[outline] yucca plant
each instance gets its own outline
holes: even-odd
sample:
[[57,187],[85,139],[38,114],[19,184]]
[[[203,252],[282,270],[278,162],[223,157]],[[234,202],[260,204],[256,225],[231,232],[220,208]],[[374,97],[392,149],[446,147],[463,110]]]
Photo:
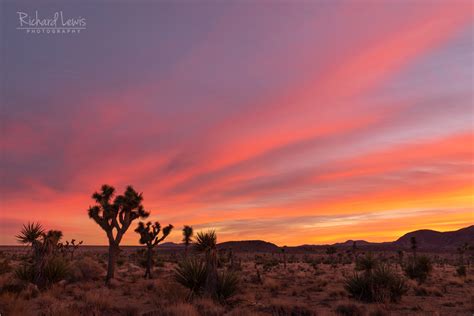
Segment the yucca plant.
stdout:
[[56,256],[49,259],[44,266],[43,273],[46,285],[50,285],[60,281],[64,279],[69,275],[70,269],[68,263],[64,258],[60,256]]
[[354,299],[366,302],[377,302],[381,303],[392,302],[397,302],[401,300],[401,298],[408,290],[405,280],[399,276],[386,265],[379,265],[370,273],[355,273],[353,276],[349,277],[345,280],[345,289]]
[[411,279],[417,280],[420,284],[424,282],[428,277],[433,269],[431,261],[429,257],[425,256],[418,256],[413,258],[404,267],[405,274]]
[[369,274],[377,267],[378,263],[377,259],[370,253],[362,257],[359,257],[356,261],[355,269],[358,271],[364,271],[364,272]]
[[24,225],[19,235],[15,236],[20,243],[32,246],[33,253],[32,255],[33,263],[31,267],[23,266],[16,271],[20,279],[24,279],[26,275],[30,275],[30,270],[33,276],[29,281],[41,288],[46,286],[50,283],[46,271],[48,262],[56,252],[58,248],[58,244],[63,235],[61,231],[55,230],[49,230],[46,234],[40,223],[29,223]]
[[44,230],[41,224],[40,223],[36,223],[32,223],[24,224],[22,229],[20,232],[20,234],[15,236],[20,243],[28,245],[32,245],[33,248],[37,242],[39,242],[40,237],[44,234]]
[[176,268],[174,272],[174,277],[177,282],[190,290],[190,295],[197,295],[201,294],[204,289],[205,284],[207,276],[206,266],[204,262],[196,258],[192,258],[181,261]]
[[216,293],[216,298],[222,303],[237,293],[239,288],[239,279],[236,273],[228,270],[229,271],[224,271],[218,274],[218,279]]
[[215,231],[209,231],[207,232],[199,232],[196,237],[195,248],[198,252],[201,252],[205,254],[206,264],[206,269],[207,273],[206,280],[204,288],[204,292],[209,296],[213,296],[216,292],[217,288],[218,275],[217,270],[217,237]]

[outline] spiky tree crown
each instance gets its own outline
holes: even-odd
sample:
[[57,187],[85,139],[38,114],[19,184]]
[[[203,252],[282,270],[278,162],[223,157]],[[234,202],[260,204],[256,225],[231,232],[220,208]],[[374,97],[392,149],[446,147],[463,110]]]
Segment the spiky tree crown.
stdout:
[[190,226],[185,225],[183,229],[183,242],[187,245],[189,245],[191,241],[191,239],[193,235],[193,228]]
[[92,196],[96,203],[96,205],[90,207],[88,211],[89,217],[93,219],[99,226],[107,232],[109,239],[115,239],[111,231],[115,228],[117,231],[116,239],[119,239],[129,227],[132,221],[138,218],[147,218],[150,214],[145,211],[142,203],[143,199],[142,194],[135,191],[131,185],[127,187],[123,195],[119,195],[114,198],[115,189],[111,186],[107,185],[103,185],[100,192],[95,192]]
[[[170,224],[161,230],[161,226],[159,222],[155,222],[153,225],[150,221],[145,224],[143,222],[139,222],[138,227],[134,230],[140,234],[140,238],[139,242],[150,247],[154,247],[166,238],[170,233],[174,226]],[[162,231],[162,236],[158,238],[160,231]]]
[[197,233],[196,242],[195,247],[197,251],[204,252],[208,252],[212,250],[216,249],[217,239],[217,237],[215,231],[210,230],[212,231],[205,232],[201,232]]

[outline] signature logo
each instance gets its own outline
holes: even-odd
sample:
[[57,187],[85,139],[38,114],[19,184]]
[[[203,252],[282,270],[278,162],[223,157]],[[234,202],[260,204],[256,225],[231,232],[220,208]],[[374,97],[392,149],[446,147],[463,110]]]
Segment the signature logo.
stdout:
[[35,14],[31,15],[25,12],[17,11],[19,25],[16,29],[24,31],[30,34],[77,34],[86,29],[87,24],[85,18],[80,16],[76,17],[68,16],[61,11],[54,12],[51,16],[40,16],[39,12],[35,10]]

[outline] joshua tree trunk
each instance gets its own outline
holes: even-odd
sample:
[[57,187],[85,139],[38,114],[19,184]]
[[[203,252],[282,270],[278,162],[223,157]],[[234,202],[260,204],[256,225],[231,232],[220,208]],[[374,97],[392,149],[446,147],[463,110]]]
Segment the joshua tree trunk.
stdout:
[[34,284],[38,286],[39,287],[43,287],[44,285],[43,271],[44,265],[44,259],[45,261],[44,255],[42,252],[41,245],[37,242],[36,241],[33,245],[34,257]]
[[106,278],[106,284],[109,284],[110,280],[114,278],[115,268],[116,263],[118,254],[119,254],[119,247],[113,243],[110,243],[109,246],[108,262],[108,266]]
[[151,273],[152,263],[153,248],[151,247],[147,247],[147,265],[146,267],[145,278],[147,278],[151,279],[152,277]]
[[216,250],[210,250],[206,255],[206,263],[207,267],[206,268],[208,272],[207,275],[205,285],[205,293],[209,296],[214,296],[216,292],[217,288],[217,280],[218,276],[217,271],[217,254]]

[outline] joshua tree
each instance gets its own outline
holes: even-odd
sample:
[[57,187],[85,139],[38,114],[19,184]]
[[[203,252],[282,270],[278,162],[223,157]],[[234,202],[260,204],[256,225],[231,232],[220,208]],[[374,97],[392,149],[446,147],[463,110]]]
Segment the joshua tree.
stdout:
[[216,292],[217,288],[218,277],[217,268],[217,239],[215,231],[209,231],[205,233],[201,232],[197,234],[195,246],[196,250],[205,254],[206,264],[206,268],[207,274],[204,289],[205,294],[209,296],[214,296]]
[[151,279],[152,277],[151,272],[153,252],[153,248],[166,238],[170,233],[173,227],[171,224],[163,228],[162,232],[162,236],[159,238],[158,236],[161,230],[161,226],[159,222],[156,222],[153,224],[149,222],[145,224],[143,222],[139,222],[138,226],[134,231],[140,234],[140,243],[146,245],[147,249],[147,262],[145,276],[143,277]]
[[74,254],[77,249],[83,242],[84,241],[80,241],[80,242],[76,244],[76,240],[72,238],[71,242],[67,241],[63,244],[64,243],[60,243],[58,244],[59,248],[64,255],[70,252],[71,258],[72,261],[74,258]]
[[416,258],[416,252],[418,247],[417,245],[417,241],[415,237],[414,236],[410,238],[411,248],[411,249],[413,252],[413,258],[417,259]]
[[120,251],[119,245],[125,233],[135,219],[141,218],[143,219],[148,217],[149,213],[145,211],[142,202],[143,198],[141,193],[137,193],[131,186],[127,187],[123,195],[119,195],[114,198],[115,189],[108,185],[103,185],[100,192],[95,192],[92,196],[97,205],[89,207],[88,214],[105,232],[109,241],[108,268],[106,278],[107,285],[114,276],[115,268],[117,257]]
[[187,257],[189,244],[190,244],[192,239],[193,233],[193,228],[190,226],[185,225],[183,228],[183,241],[185,245],[185,257]]

